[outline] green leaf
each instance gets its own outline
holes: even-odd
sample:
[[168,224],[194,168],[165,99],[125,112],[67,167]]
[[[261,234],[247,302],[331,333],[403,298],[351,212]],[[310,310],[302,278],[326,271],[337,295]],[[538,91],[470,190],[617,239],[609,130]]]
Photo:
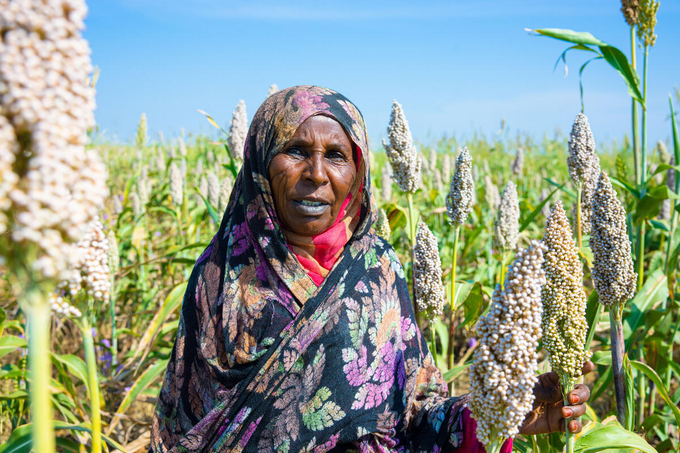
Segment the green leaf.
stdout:
[[[31,424],[26,424],[18,427],[13,431],[8,440],[4,444],[0,445],[0,453],[27,453],[31,452],[32,447]],[[91,423],[85,423],[75,424],[54,420],[54,430],[67,430],[91,433]],[[127,450],[120,444],[107,436],[102,434],[102,439],[111,446],[123,452]],[[69,441],[61,441],[57,437],[57,445],[65,446],[70,450],[69,446],[73,443]],[[61,448],[59,451],[63,451]]]
[[629,63],[624,53],[616,47],[609,45],[600,45],[599,48],[605,60],[615,69],[616,69],[623,78],[627,85],[630,96],[637,100],[642,105],[643,109],[646,109],[645,100],[640,90],[640,80],[636,72]]
[[620,187],[626,190],[637,199],[640,199],[641,197],[640,191],[634,187],[626,181],[620,179],[615,176],[610,175],[609,178],[613,185]]
[[[672,133],[674,149],[675,162],[680,164],[680,134],[678,131],[672,99],[669,93],[670,114]],[[671,188],[677,193],[680,186],[680,179],[676,173],[675,183],[675,187]]]
[[633,214],[633,222],[638,223],[646,219],[652,219],[658,216],[664,200],[670,198],[677,198],[677,195],[666,186],[662,185],[663,186],[658,186],[646,193],[642,199],[638,200],[636,208]]
[[153,341],[156,337],[163,324],[171,314],[175,312],[181,305],[187,286],[187,282],[183,282],[171,290],[164,300],[160,310],[158,310],[151,321],[146,327],[144,333],[139,342],[131,359],[128,360],[128,363],[137,362],[139,367],[143,362],[153,345]]
[[19,348],[27,348],[27,343],[24,339],[11,335],[6,335],[0,338],[0,358],[1,358],[10,353],[15,351]]
[[643,452],[650,453],[657,453],[657,451],[642,438],[633,432],[626,430],[616,420],[606,424],[592,422],[587,424],[583,429],[581,433],[575,436],[574,453],[599,453],[609,449],[620,451],[624,448],[635,448]]
[[81,380],[87,387],[88,394],[91,394],[88,378],[87,367],[84,361],[78,356],[69,354],[67,355],[62,355],[51,353],[51,358],[53,362],[57,362],[63,364],[71,374]]
[[670,232],[669,228],[662,222],[657,220],[651,219],[649,220],[654,229],[658,229],[666,232]]
[[215,225],[219,226],[221,220],[219,215],[216,210],[204,196],[197,191],[199,195],[203,200],[210,216],[215,224]]
[[626,399],[625,403],[626,423],[626,429],[633,430],[635,423],[635,382],[633,377],[628,354],[625,353],[622,366],[625,380],[625,397]]
[[390,203],[384,208],[389,222],[390,228],[393,231],[400,227],[405,227],[407,224],[407,215],[406,210],[395,203]]
[[475,282],[468,294],[463,303],[464,313],[464,319],[460,326],[462,328],[470,324],[474,324],[482,313],[484,307],[482,291],[482,287],[479,282]]
[[635,333],[640,326],[644,325],[644,316],[646,312],[652,308],[655,303],[664,300],[668,297],[668,291],[667,278],[662,269],[658,269],[647,276],[645,283],[632,300],[630,305],[632,311],[624,318],[624,336],[626,339],[626,351],[630,350]]
[[577,197],[576,193],[570,190],[565,188],[566,183],[562,184],[561,185],[554,181],[548,178],[544,178],[545,181],[561,190],[568,195],[575,201]]
[[600,40],[588,32],[578,32],[567,29],[546,28],[544,29],[534,29],[536,30],[526,29],[529,31],[534,32],[540,35],[568,42],[585,46],[588,45],[600,46],[608,44]]
[[596,364],[601,365],[611,365],[612,363],[611,351],[607,350],[608,351],[597,351],[592,354],[591,361]]
[[638,361],[630,361],[630,365],[637,370],[645,374],[649,379],[653,381],[657,388],[659,394],[667,405],[672,411],[678,426],[680,426],[680,410],[671,398],[658,374],[646,364]]
[[469,362],[467,363],[462,365],[456,366],[445,372],[443,376],[446,382],[448,383],[452,381],[458,376],[464,372],[471,364],[473,362]]
[[524,231],[541,211],[544,206],[549,202],[552,197],[556,192],[564,187],[566,183],[561,186],[553,190],[531,213],[525,220],[522,224],[519,231],[521,232]]
[[588,298],[586,312],[586,317],[589,328],[588,335],[585,345],[585,350],[589,350],[595,331],[597,325],[601,317],[603,310],[603,306],[599,302],[599,297],[596,291],[592,291]]
[[5,308],[0,307],[0,337],[2,337],[2,334],[4,329],[4,325],[6,317],[6,313],[4,309]]
[[137,378],[128,391],[113,417],[112,421],[107,430],[107,435],[110,434],[120,419],[120,418],[143,390],[153,383],[158,376],[165,371],[169,360],[159,360],[147,369]]

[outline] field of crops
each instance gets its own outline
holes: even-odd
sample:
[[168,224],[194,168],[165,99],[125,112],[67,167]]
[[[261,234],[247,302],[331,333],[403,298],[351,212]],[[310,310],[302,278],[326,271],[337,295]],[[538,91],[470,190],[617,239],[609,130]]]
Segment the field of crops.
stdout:
[[[655,38],[653,21],[658,3],[643,0],[640,15],[631,25],[631,45],[641,44],[644,73],[621,51],[586,33],[549,29],[534,32],[574,44],[571,50],[594,52],[622,76],[631,96],[632,131],[623,142],[600,143],[583,115],[574,111],[575,123],[562,125],[566,133],[538,138],[501,129],[493,135],[396,146],[391,134],[399,127],[410,139],[401,105],[385,106],[385,127],[389,122],[387,149],[374,141],[370,154],[372,193],[382,214],[375,230],[392,244],[407,273],[418,321],[437,364],[455,395],[473,392],[472,410],[480,423],[490,423],[474,401],[486,401],[479,380],[484,371],[517,373],[515,362],[493,363],[478,351],[537,343],[528,353],[538,366],[522,365],[533,379],[537,372],[558,371],[563,390],[582,381],[592,389],[582,433],[515,437],[514,452],[680,451],[680,300],[677,275],[680,257],[679,206],[680,139],[673,106],[680,104],[680,91],[669,101],[669,142],[646,143],[646,63]],[[238,105],[232,119],[221,113],[205,119],[217,129],[212,136],[148,137],[146,117],[142,114],[134,143],[113,144],[99,138],[90,124],[88,153],[80,160],[86,180],[106,179],[108,191],[94,207],[98,220],[87,222],[87,236],[76,244],[83,257],[69,264],[59,253],[60,241],[43,232],[50,230],[74,243],[76,218],[65,204],[57,227],[41,228],[34,223],[50,224],[44,213],[35,215],[34,199],[52,208],[59,205],[43,194],[55,185],[44,172],[45,187],[34,190],[28,182],[33,157],[38,154],[41,129],[12,123],[20,114],[3,114],[31,103],[0,104],[0,264],[0,452],[47,451],[147,451],[153,410],[174,341],[182,299],[192,267],[217,230],[239,170],[235,127],[246,128],[244,105]],[[531,303],[542,311],[543,339],[529,331],[516,334],[526,339],[497,339],[493,314],[509,308],[519,325],[526,320],[518,302],[529,283],[544,287]],[[527,273],[526,262],[514,261],[517,252],[540,255],[542,272]],[[394,156],[415,153],[414,166],[399,168]],[[578,371],[591,353],[596,370],[584,377]],[[423,255],[428,238],[434,237],[438,254]],[[485,443],[490,453],[501,447],[494,438]],[[505,401],[496,413],[517,410]],[[11,78],[0,61],[0,81]],[[88,185],[76,188],[86,202]],[[422,281],[434,277],[434,284],[423,289]],[[17,90],[17,99],[29,92]],[[71,89],[80,95],[88,89]]]

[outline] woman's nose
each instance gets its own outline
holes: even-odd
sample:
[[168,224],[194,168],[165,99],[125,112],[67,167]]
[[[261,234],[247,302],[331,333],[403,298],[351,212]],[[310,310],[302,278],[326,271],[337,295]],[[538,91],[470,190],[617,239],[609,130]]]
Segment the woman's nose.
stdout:
[[325,166],[323,155],[320,153],[314,153],[308,158],[308,162],[307,179],[311,182],[316,185],[321,185],[327,182],[328,178]]

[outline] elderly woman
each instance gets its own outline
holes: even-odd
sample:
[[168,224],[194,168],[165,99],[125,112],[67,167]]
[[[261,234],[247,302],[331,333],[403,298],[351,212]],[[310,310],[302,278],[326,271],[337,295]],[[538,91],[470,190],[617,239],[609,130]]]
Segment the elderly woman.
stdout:
[[[467,397],[452,398],[414,319],[404,271],[392,247],[372,231],[377,211],[371,192],[366,125],[358,109],[346,98],[332,90],[311,86],[299,86],[276,92],[261,105],[252,122],[244,149],[244,162],[216,237],[196,262],[185,296],[176,341],[158,400],[152,431],[153,452],[315,452],[338,451],[383,452],[484,451],[475,438],[475,423],[466,407]],[[574,406],[564,407],[555,375],[545,374],[536,386],[537,408],[522,428],[525,434],[554,431],[564,427],[564,418],[583,415],[589,389],[580,385],[569,397]],[[580,421],[572,420],[569,430],[580,431]]]

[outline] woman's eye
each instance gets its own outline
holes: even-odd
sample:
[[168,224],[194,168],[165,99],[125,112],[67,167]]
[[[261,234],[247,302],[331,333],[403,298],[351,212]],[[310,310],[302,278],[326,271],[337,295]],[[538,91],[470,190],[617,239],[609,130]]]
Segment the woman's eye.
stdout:
[[339,151],[330,151],[326,153],[326,158],[332,159],[335,160],[347,160],[346,156],[341,152]]
[[304,154],[300,149],[296,148],[288,148],[290,149],[286,150],[286,154],[296,156],[304,156]]

